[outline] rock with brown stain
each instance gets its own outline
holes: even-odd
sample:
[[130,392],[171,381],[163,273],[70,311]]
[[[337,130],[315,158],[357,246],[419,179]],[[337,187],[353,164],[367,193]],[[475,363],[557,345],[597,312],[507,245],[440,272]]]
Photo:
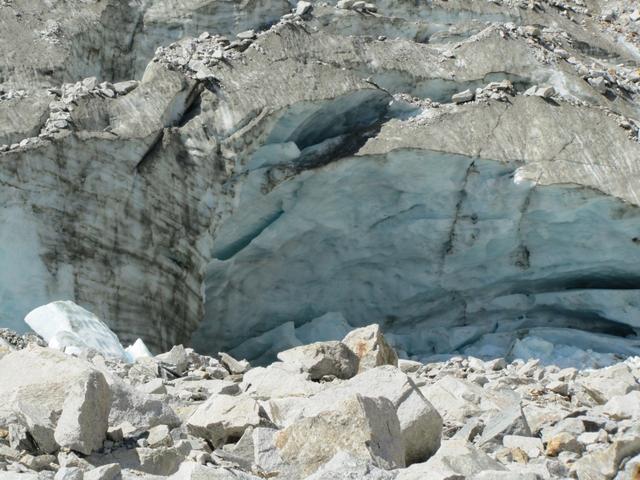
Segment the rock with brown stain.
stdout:
[[386,341],[378,324],[373,324],[368,326],[354,330],[345,336],[342,342],[350,348],[360,359],[359,372],[360,372],[383,365],[389,365],[398,366],[398,357],[395,351]]

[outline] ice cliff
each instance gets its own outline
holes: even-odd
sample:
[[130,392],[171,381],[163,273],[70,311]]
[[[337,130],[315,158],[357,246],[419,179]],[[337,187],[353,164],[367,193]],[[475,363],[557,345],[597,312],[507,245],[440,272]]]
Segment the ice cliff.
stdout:
[[638,141],[640,80],[640,15],[634,2],[585,0],[547,1],[486,0],[334,2],[161,0],[53,1],[3,0],[0,9],[0,324],[20,330],[25,313],[52,300],[72,299],[104,320],[127,343],[141,336],[150,348],[163,351],[178,343],[192,343],[203,353],[224,350],[266,362],[274,352],[315,340],[341,339],[350,328],[379,322],[401,355],[422,360],[456,352],[483,357],[545,355],[562,364],[588,359],[597,363],[640,352],[640,145]]

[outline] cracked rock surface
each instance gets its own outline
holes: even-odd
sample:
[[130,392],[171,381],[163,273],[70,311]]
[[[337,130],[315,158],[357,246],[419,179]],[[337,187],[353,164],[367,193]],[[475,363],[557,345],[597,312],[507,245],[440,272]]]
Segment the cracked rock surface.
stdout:
[[152,350],[165,351],[182,342],[210,355],[222,350],[267,365],[276,353],[316,341],[340,340],[352,328],[378,322],[401,358],[426,362],[457,354],[484,358],[539,358],[548,365],[601,367],[639,353],[640,209],[640,110],[640,11],[628,0],[456,0],[353,2],[218,1],[2,0],[0,8],[0,324],[19,330],[26,312],[53,300],[70,299],[95,312],[127,343],[141,336]]

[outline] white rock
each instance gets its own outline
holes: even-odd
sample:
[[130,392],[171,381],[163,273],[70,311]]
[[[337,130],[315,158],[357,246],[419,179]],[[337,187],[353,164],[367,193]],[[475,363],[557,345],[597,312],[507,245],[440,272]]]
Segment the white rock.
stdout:
[[519,448],[523,450],[531,458],[537,458],[544,450],[543,444],[540,438],[534,437],[528,437],[516,435],[505,435],[503,438],[503,445],[508,448],[512,449]]
[[0,396],[3,400],[0,410],[0,418],[6,411],[17,415],[34,439],[41,450],[46,453],[54,452],[60,447],[68,447],[87,454],[93,450],[101,447],[107,430],[107,420],[111,404],[111,392],[103,374],[85,362],[48,348],[34,347],[9,353],[0,360]]
[[456,440],[450,440],[443,443],[437,453],[426,462],[412,465],[407,469],[399,471],[396,480],[456,480],[472,476],[484,470],[504,471],[505,469],[501,464],[467,442]]
[[242,374],[246,372],[250,367],[249,361],[243,359],[239,361],[234,358],[230,355],[221,351],[219,354],[221,363],[228,369],[231,374]]
[[287,366],[308,374],[310,380],[318,380],[327,375],[332,375],[341,379],[349,379],[358,373],[359,359],[354,352],[341,342],[335,341],[330,342],[318,342],[294,348],[278,353],[277,357]]
[[187,354],[183,345],[179,345],[172,347],[171,351],[161,354],[157,355],[155,358],[160,361],[168,364],[173,366],[177,374],[181,375],[185,373],[187,369],[188,365],[188,359]]
[[313,474],[304,480],[393,480],[395,477],[395,473],[381,469],[375,466],[372,461],[358,458],[345,451],[338,451],[331,460],[323,465]]
[[389,469],[405,466],[405,452],[400,430],[400,425],[393,405],[387,398],[369,398],[356,394],[334,403],[331,410],[326,410],[313,417],[304,418],[275,434],[275,443],[279,456],[288,464],[294,466],[303,478],[313,473],[323,464],[327,462],[339,451],[345,451],[354,457],[371,461],[380,468]]
[[383,365],[398,366],[398,358],[396,353],[392,347],[388,344],[384,337],[378,324],[373,324],[368,326],[354,330],[345,336],[342,342],[354,352],[360,360],[359,371],[360,372]]
[[640,418],[640,391],[633,391],[623,395],[618,395],[611,398],[602,408],[602,412],[615,420],[620,420],[632,418],[636,419]]
[[442,429],[442,418],[407,375],[393,366],[382,366],[364,372],[337,386],[332,386],[308,399],[301,399],[289,403],[287,408],[280,408],[278,412],[280,416],[270,416],[273,422],[287,426],[301,417],[316,416],[321,412],[330,409],[335,402],[355,394],[384,397],[388,399],[394,404],[399,421],[406,454],[406,464],[425,460],[439,448]]
[[173,441],[171,436],[169,427],[165,425],[158,425],[151,428],[149,431],[147,439],[148,445],[153,448],[164,446],[173,446]]
[[258,398],[267,399],[272,399],[284,397],[303,397],[312,395],[319,392],[325,388],[321,384],[314,382],[308,380],[305,374],[292,372],[284,368],[280,365],[275,364],[268,367],[257,367],[250,370],[243,376],[243,388],[249,393]]
[[84,480],[84,472],[80,468],[74,467],[62,467],[56,473],[53,480]]
[[459,104],[460,104],[472,101],[475,97],[475,93],[469,89],[466,90],[453,95],[451,99],[454,103]]
[[245,430],[250,426],[255,427],[259,426],[263,420],[260,414],[260,406],[254,399],[244,396],[214,395],[199,407],[189,418],[186,423],[189,432],[193,435],[206,439],[216,446],[221,446],[230,440],[235,441],[240,438]]
[[120,465],[116,463],[112,463],[98,467],[89,471],[85,472],[84,476],[84,480],[119,480],[121,477],[121,469]]
[[295,10],[295,14],[301,16],[302,16],[309,13],[313,10],[313,5],[309,2],[304,0],[300,0],[297,5]]

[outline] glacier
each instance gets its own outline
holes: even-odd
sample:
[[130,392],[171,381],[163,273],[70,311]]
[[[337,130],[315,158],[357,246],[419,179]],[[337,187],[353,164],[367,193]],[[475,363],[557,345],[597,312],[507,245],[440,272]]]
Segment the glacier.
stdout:
[[[224,351],[265,364],[280,350],[318,340],[338,339],[354,327],[378,322],[402,356],[423,361],[461,354],[486,358],[539,356],[560,363],[607,364],[639,352],[640,304],[640,175],[638,50],[578,5],[566,16],[552,6],[525,9],[513,2],[433,0],[422,5],[384,0],[370,13],[320,3],[304,18],[289,13],[294,5],[278,0],[129,2],[68,0],[66,7],[37,5],[23,26],[7,7],[0,13],[0,143],[0,325],[20,330],[29,311],[55,300],[71,300],[96,314],[126,345],[142,338],[151,351],[163,351],[178,343],[191,344],[203,353]],[[456,105],[451,95],[470,89],[474,100]],[[545,87],[549,97],[525,95],[532,87]],[[38,50],[22,51],[34,31]],[[63,15],[70,4],[79,8],[76,18]],[[129,88],[116,88],[120,80],[133,80]],[[132,353],[149,354],[140,344]]]

